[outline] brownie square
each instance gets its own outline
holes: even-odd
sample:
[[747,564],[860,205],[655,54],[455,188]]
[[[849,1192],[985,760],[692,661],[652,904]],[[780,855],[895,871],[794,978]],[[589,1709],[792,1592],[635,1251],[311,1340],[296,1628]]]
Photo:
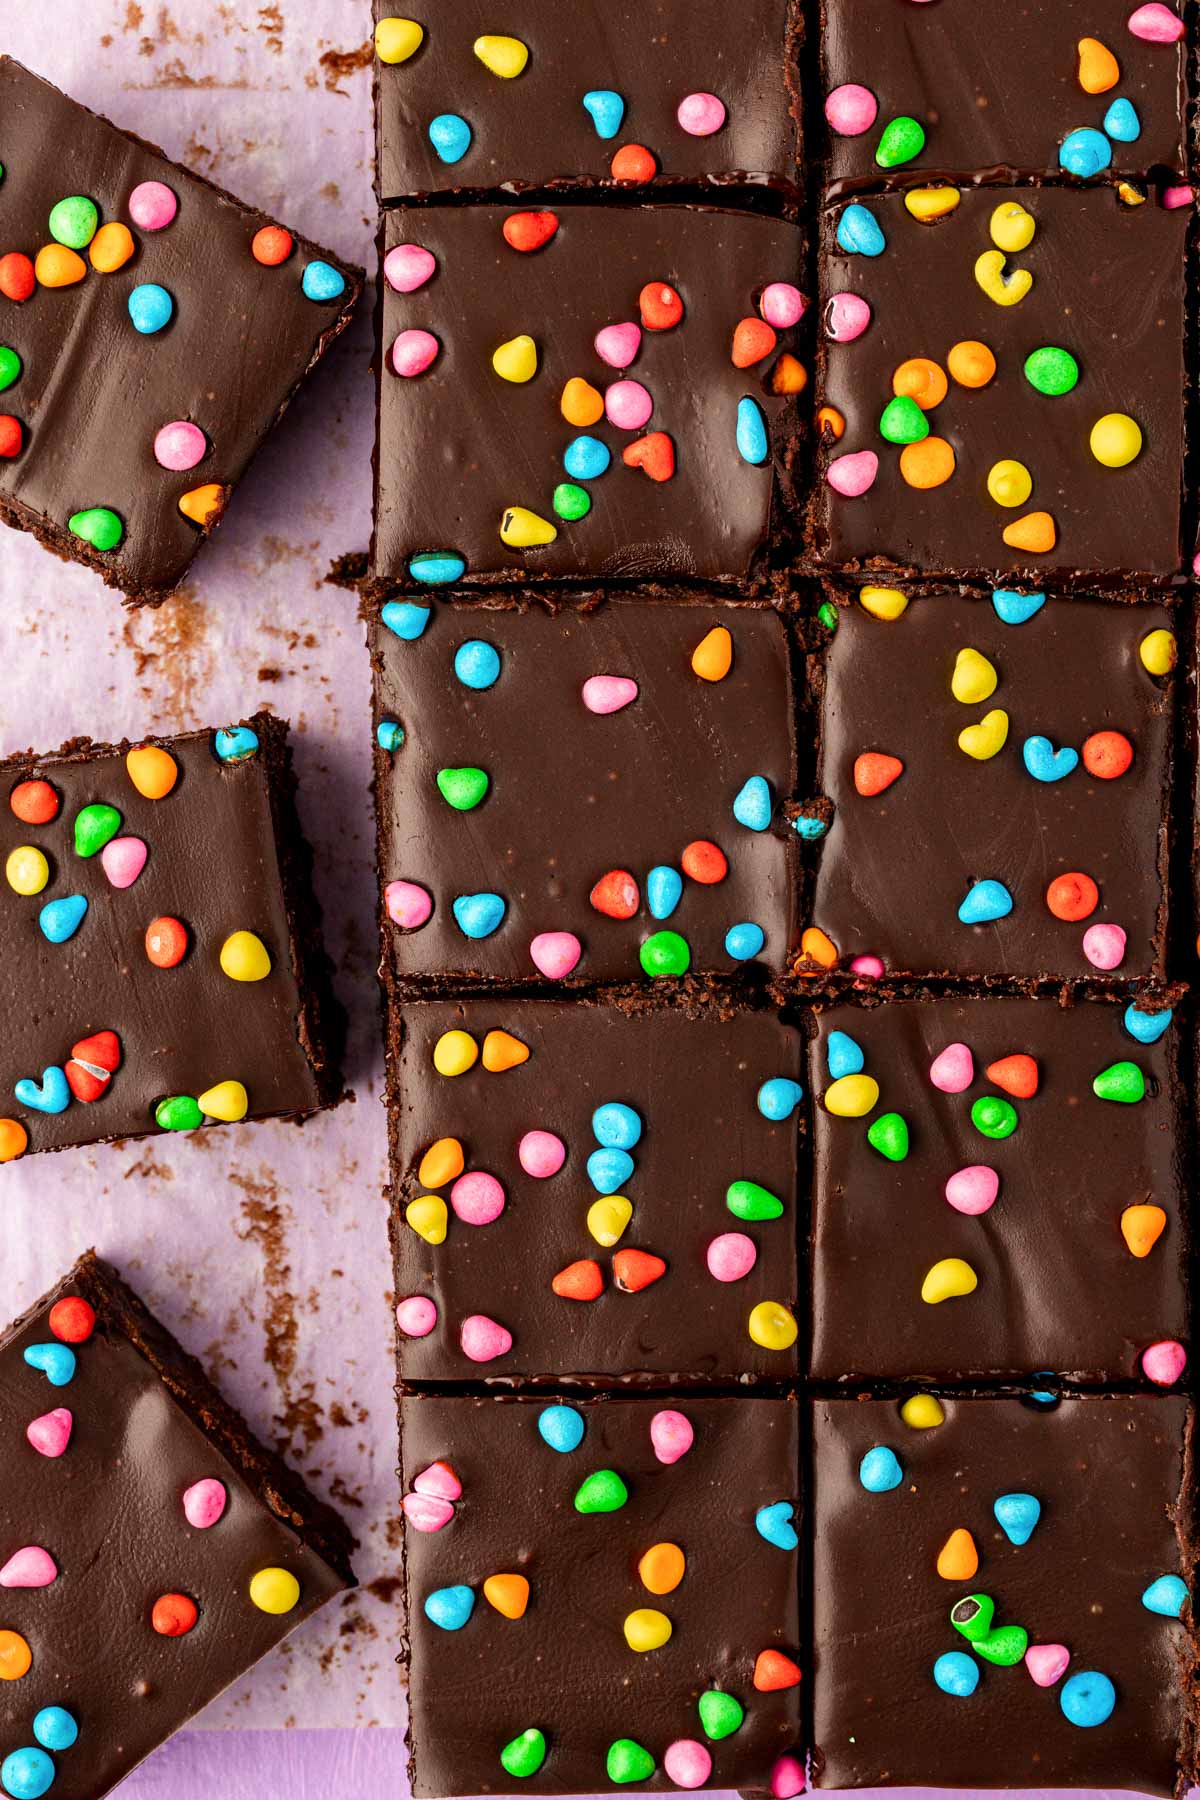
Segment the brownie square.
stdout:
[[935,574],[1024,575],[1054,584],[1170,580],[1180,570],[1180,496],[1183,461],[1185,244],[1190,214],[1149,201],[1130,205],[1114,188],[965,188],[951,212],[929,224],[912,217],[898,193],[826,208],[820,278],[824,315],[817,402],[838,414],[844,430],[826,424],[814,508],[816,557],[825,566],[909,569]]
[[7,1427],[7,1455],[17,1458],[0,1492],[0,1737],[4,1793],[44,1794],[47,1774],[56,1800],[97,1800],[313,1612],[353,1584],[347,1528],[249,1430],[180,1347],[111,1269],[89,1252],[49,1294],[0,1337],[0,1396]]
[[348,322],[361,286],[361,273],[240,203],[4,57],[0,59],[1,162],[0,220],[0,520],[34,534],[60,556],[89,565],[134,603],[160,601],[182,580],[200,544],[219,521],[236,484],[301,381]]
[[[1182,1397],[1067,1397],[1051,1408],[1012,1398],[943,1397],[932,1409],[944,1422],[921,1430],[907,1427],[895,1399],[813,1403],[814,1672],[812,1685],[817,1786],[835,1788],[923,1785],[1002,1788],[1106,1787],[1172,1795],[1194,1780],[1194,1632],[1176,1616],[1195,1559],[1192,1409]],[[955,1629],[952,1608],[968,1629]]]
[[375,88],[380,196],[384,202],[424,192],[464,188],[521,188],[573,181],[589,185],[625,178],[634,182],[747,182],[794,188],[800,161],[799,59],[801,27],[797,0],[747,0],[735,15],[721,0],[607,0],[604,6],[520,0],[500,20],[485,0],[460,0],[450,12],[426,17],[414,51],[415,32],[397,27],[389,0],[376,0]]
[[1013,5],[1004,0],[973,0],[965,6],[886,0],[865,7],[860,0],[822,0],[821,71],[827,126],[828,179],[834,183],[898,182],[906,185],[946,175],[1059,177],[1093,165],[1077,159],[1090,150],[1113,177],[1186,170],[1185,129],[1188,51],[1181,18],[1176,41],[1141,38],[1130,27],[1132,0],[1055,0],[1050,6]]
[[684,972],[729,974],[749,961],[781,971],[794,937],[796,837],[782,812],[796,779],[789,645],[779,616],[769,609],[611,600],[599,608],[545,612],[389,603],[370,624],[378,731],[376,778],[384,963],[397,978],[636,980]]
[[[797,1552],[799,1452],[796,1404],[786,1400],[666,1397],[545,1403],[524,1398],[405,1397],[401,1403],[411,1786],[416,1796],[528,1791],[550,1794],[677,1790],[686,1770],[713,1788],[795,1795],[801,1782]],[[641,1625],[658,1645],[638,1650],[630,1640]]]
[[80,740],[51,755],[21,754],[0,762],[0,864],[0,949],[13,1028],[0,1060],[0,1161],[25,1153],[254,1117],[305,1115],[340,1098],[340,1017],[331,999],[319,914],[310,886],[310,856],[297,822],[286,722],[261,713],[242,725],[111,747]]
[[699,578],[745,579],[780,527],[798,431],[795,405],[788,398],[804,381],[794,355],[799,298],[801,235],[787,220],[704,207],[570,205],[554,199],[555,212],[522,213],[488,204],[395,210],[383,222],[373,576],[385,581]]
[[910,600],[898,618],[877,616],[905,604],[901,590],[861,590],[860,602],[839,608],[837,629],[813,675],[820,689],[819,783],[834,810],[828,835],[818,842],[810,891],[812,918],[831,938],[845,963],[863,955],[878,957],[890,975],[1091,980],[1163,975],[1166,951],[1169,801],[1174,715],[1174,677],[1150,672],[1174,657],[1174,615],[1169,608],[998,591],[993,599],[938,593]]
[[1015,1377],[1045,1370],[1086,1382],[1120,1383],[1143,1375],[1142,1356],[1152,1345],[1188,1339],[1191,1242],[1187,1178],[1187,1106],[1171,1013],[1097,1000],[1064,1008],[1051,1001],[987,998],[898,1001],[878,1007],[835,1006],[820,1015],[808,1065],[814,1117],[811,1374],[818,1379]]
[[399,1313],[399,1373],[405,1381],[573,1379],[625,1385],[645,1378],[679,1382],[790,1378],[797,1369],[797,1109],[802,1046],[798,1033],[768,1011],[721,1012],[716,1006],[625,1011],[581,1002],[481,1001],[412,1004],[392,1014],[389,1050],[393,1246]]

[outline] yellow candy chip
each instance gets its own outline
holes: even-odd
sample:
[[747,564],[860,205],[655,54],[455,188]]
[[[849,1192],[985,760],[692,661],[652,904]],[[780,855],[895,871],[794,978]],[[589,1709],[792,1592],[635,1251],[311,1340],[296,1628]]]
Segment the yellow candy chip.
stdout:
[[87,268],[82,258],[73,250],[56,242],[42,247],[37,253],[34,264],[35,276],[39,284],[47,288],[58,288],[76,284],[86,276]]
[[456,1029],[442,1034],[433,1048],[433,1060],[436,1071],[443,1076],[457,1076],[469,1070],[478,1059],[479,1049],[473,1037],[465,1031]]
[[1144,190],[1127,181],[1122,181],[1117,184],[1117,193],[1119,201],[1127,207],[1138,207],[1146,203],[1148,196]]
[[587,1229],[595,1241],[604,1247],[611,1247],[618,1242],[626,1229],[632,1216],[632,1204],[624,1195],[610,1195],[597,1200],[590,1206],[586,1217]]
[[6,860],[5,871],[9,886],[17,893],[24,896],[32,896],[41,892],[47,885],[50,872],[47,858],[41,850],[34,846],[23,845],[13,849]]
[[696,646],[691,659],[692,670],[700,678],[709,682],[717,682],[725,678],[731,668],[733,651],[731,634],[725,626],[714,626]]
[[221,515],[226,503],[228,490],[220,484],[208,483],[187,492],[179,499],[178,506],[181,513],[199,526],[206,527]]
[[463,1172],[465,1161],[462,1145],[455,1137],[436,1140],[424,1153],[418,1168],[418,1180],[423,1187],[436,1188],[456,1179]]
[[220,966],[225,975],[234,981],[252,983],[265,979],[271,971],[271,961],[268,951],[258,936],[247,930],[238,930],[225,939],[220,952]]
[[987,487],[989,495],[996,504],[1006,508],[1013,508],[1024,505],[1029,498],[1033,487],[1032,476],[1025,465],[1013,459],[1002,459],[992,466],[987,475]]
[[538,363],[537,347],[533,339],[526,334],[521,334],[497,347],[493,354],[492,362],[495,372],[503,379],[515,384],[527,383],[536,374]]
[[567,422],[578,427],[586,427],[598,422],[604,416],[604,403],[601,392],[581,377],[572,377],[565,384],[561,398],[560,409]]
[[774,1351],[785,1351],[795,1342],[798,1334],[797,1322],[788,1308],[776,1301],[762,1301],[753,1308],[749,1316],[747,1327],[751,1340],[763,1348]]
[[389,65],[399,64],[409,59],[421,45],[424,35],[423,27],[413,20],[400,17],[390,17],[379,20],[375,29],[375,51],[380,60]]
[[1165,628],[1159,628],[1149,633],[1141,642],[1139,649],[1140,660],[1149,673],[1156,676],[1163,676],[1171,672],[1175,666],[1177,658],[1177,647],[1175,635]]
[[967,727],[958,736],[958,747],[967,755],[978,761],[990,760],[1003,748],[1007,738],[1009,726],[1009,715],[1002,709],[993,709],[986,714],[983,719]]
[[955,699],[964,704],[975,704],[986,700],[994,692],[998,682],[997,672],[992,663],[977,650],[971,647],[965,647],[958,652],[951,682],[951,688]]
[[527,1062],[531,1054],[528,1046],[506,1031],[495,1029],[487,1033],[484,1040],[482,1055],[483,1067],[490,1072],[503,1072]]
[[222,1122],[235,1123],[245,1118],[249,1103],[247,1090],[240,1081],[229,1079],[216,1084],[198,1097],[197,1104],[204,1115]]
[[675,1590],[683,1579],[686,1567],[685,1556],[680,1547],[672,1542],[661,1542],[655,1544],[643,1554],[638,1563],[639,1578],[648,1591],[656,1595],[664,1595]]
[[1020,303],[1029,293],[1034,282],[1031,271],[1019,268],[1005,273],[1005,252],[994,250],[981,254],[974,265],[974,273],[977,284],[988,298],[999,306],[1010,307]]
[[1141,428],[1131,416],[1121,413],[1112,413],[1102,416],[1093,426],[1090,438],[1091,451],[1096,460],[1104,466],[1115,469],[1127,466],[1136,460],[1142,449],[1143,439]]
[[994,209],[989,222],[989,232],[993,243],[1001,250],[1009,254],[1020,252],[1027,248],[1032,242],[1036,232],[1036,220],[1019,202],[1009,201],[1000,204]]
[[873,586],[865,586],[859,590],[858,599],[863,608],[872,616],[883,621],[894,621],[902,616],[908,605],[908,596],[898,589]]
[[101,226],[91,241],[88,251],[89,259],[96,270],[102,273],[115,272],[131,259],[135,250],[134,240],[127,226],[118,221],[112,221]]
[[953,212],[961,202],[960,190],[951,186],[931,186],[906,190],[904,203],[911,216],[921,222],[935,221]]
[[553,524],[526,508],[517,506],[506,508],[501,520],[500,535],[502,542],[511,548],[528,548],[545,546],[557,538],[557,530]]
[[178,778],[178,765],[167,751],[157,746],[143,746],[129,750],[126,756],[127,773],[138,792],[148,799],[157,800],[164,798],[174,787]]
[[668,1617],[657,1609],[641,1608],[629,1613],[624,1622],[624,1633],[627,1643],[632,1650],[642,1653],[662,1647],[670,1640],[673,1627]]
[[269,1567],[258,1571],[250,1580],[249,1592],[252,1603],[261,1611],[271,1614],[280,1615],[290,1612],[298,1602],[300,1595],[300,1587],[296,1578],[290,1571],[276,1567]]
[[935,1305],[951,1298],[964,1296],[974,1291],[978,1284],[978,1278],[971,1265],[961,1258],[952,1257],[941,1260],[933,1265],[925,1276],[921,1290],[921,1298],[926,1304]]
[[423,1195],[408,1203],[405,1212],[406,1222],[418,1235],[431,1245],[439,1245],[446,1240],[448,1221],[448,1211],[445,1201],[435,1195]]
[[485,34],[476,39],[473,46],[474,54],[492,73],[505,80],[510,80],[520,75],[526,67],[529,57],[528,46],[521,40],[512,36]]
[[528,1579],[519,1573],[501,1573],[486,1578],[483,1585],[484,1597],[492,1607],[504,1617],[514,1620],[522,1618],[527,1608],[530,1594],[530,1585]]
[[920,1393],[911,1396],[900,1405],[900,1418],[909,1428],[917,1430],[931,1429],[941,1425],[945,1419],[944,1409],[935,1395]]
[[972,1579],[979,1569],[978,1551],[970,1531],[960,1527],[952,1532],[939,1553],[936,1566],[938,1575],[946,1581],[962,1581]]
[[841,1076],[834,1081],[824,1095],[824,1104],[827,1111],[838,1117],[857,1118],[866,1116],[878,1102],[880,1091],[878,1082],[871,1076],[861,1073]]

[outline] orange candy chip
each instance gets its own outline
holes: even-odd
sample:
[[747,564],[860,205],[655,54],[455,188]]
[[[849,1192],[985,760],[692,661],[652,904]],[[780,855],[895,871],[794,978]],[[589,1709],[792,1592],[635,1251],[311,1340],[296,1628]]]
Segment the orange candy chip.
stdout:
[[1049,513],[1040,511],[1027,514],[1005,527],[1002,535],[1004,543],[1011,548],[1022,550],[1032,554],[1043,554],[1053,550],[1057,540],[1055,521]]
[[485,1070],[489,1072],[503,1072],[527,1062],[531,1053],[527,1046],[511,1034],[498,1028],[486,1033],[483,1045],[481,1059]]
[[964,1528],[957,1528],[952,1532],[939,1553],[936,1564],[938,1576],[947,1581],[971,1580],[977,1572],[979,1565],[978,1551],[971,1533]]
[[32,1655],[27,1642],[18,1632],[3,1628],[0,1632],[0,1680],[12,1681],[22,1678],[28,1671],[32,1662]]
[[987,386],[995,376],[997,366],[994,354],[986,344],[977,340],[964,340],[954,345],[948,354],[947,363],[950,375],[958,385],[970,389],[980,389]]
[[936,488],[949,480],[955,469],[955,459],[953,449],[947,441],[932,434],[923,440],[905,445],[900,455],[900,473],[909,486],[921,490]]
[[1133,761],[1133,748],[1129,740],[1121,733],[1113,730],[1104,730],[1089,736],[1081,747],[1081,759],[1087,772],[1097,779],[1112,780],[1119,778],[1127,771]]
[[615,869],[606,873],[594,886],[589,895],[589,902],[593,908],[605,916],[619,920],[631,919],[637,912],[640,902],[638,885],[633,875],[627,870]]
[[735,367],[748,368],[763,360],[773,352],[777,343],[777,337],[773,328],[764,320],[753,317],[744,317],[736,326],[733,335],[731,359]]
[[1162,1234],[1167,1222],[1166,1212],[1159,1206],[1151,1204],[1135,1204],[1126,1208],[1121,1215],[1120,1226],[1122,1235],[1131,1254],[1138,1259],[1146,1257]]
[[42,247],[38,252],[34,265],[34,271],[37,282],[44,287],[53,289],[73,285],[84,279],[88,270],[82,258],[73,250],[56,242]]
[[633,1248],[618,1250],[612,1260],[613,1275],[617,1286],[625,1292],[639,1292],[661,1278],[667,1266],[663,1259],[654,1254]]
[[1071,872],[1055,878],[1047,888],[1046,903],[1050,912],[1058,919],[1070,922],[1079,922],[1091,916],[1099,902],[1099,889],[1091,877],[1081,872]]
[[658,171],[655,157],[645,146],[636,143],[621,146],[614,155],[610,166],[612,179],[634,183],[644,183],[650,181]]
[[671,438],[666,432],[656,431],[645,435],[626,446],[622,452],[622,460],[626,467],[639,469],[653,481],[664,482],[671,479],[675,471],[675,449]]
[[159,1597],[154,1603],[151,1613],[152,1628],[160,1635],[174,1637],[186,1635],[194,1626],[198,1617],[198,1610],[194,1602],[185,1594],[169,1593]]
[[[801,939],[801,956],[804,960],[817,963],[821,968],[830,969],[836,966],[838,959],[837,949],[830,938],[819,928],[810,925],[803,933]],[[795,972],[802,977],[814,975],[814,971],[799,967]]]
[[1026,1053],[1015,1053],[987,1065],[986,1075],[993,1084],[1014,1097],[1025,1099],[1031,1098],[1037,1093],[1039,1082],[1039,1072],[1035,1059]]
[[893,393],[898,396],[911,398],[924,412],[937,406],[945,399],[948,389],[947,378],[940,365],[928,358],[919,357],[908,359],[897,367],[893,376]]
[[683,317],[683,301],[675,288],[665,282],[651,282],[642,287],[639,296],[639,311],[643,328],[649,331],[659,331],[673,329]]
[[773,1648],[761,1651],[756,1660],[753,1677],[753,1685],[760,1693],[787,1689],[798,1685],[801,1679],[800,1667],[790,1658]]
[[513,214],[505,219],[502,228],[504,238],[511,248],[526,254],[538,250],[551,240],[557,231],[559,223],[557,215],[550,211],[527,211]]
[[272,267],[282,264],[290,256],[293,246],[292,236],[286,229],[276,225],[261,227],[255,234],[251,243],[251,253],[255,260],[262,265]]
[[824,404],[816,413],[815,421],[818,431],[823,433],[827,432],[834,441],[841,439],[845,432],[846,424],[844,416],[834,407]]
[[88,248],[88,255],[93,267],[100,273],[114,272],[124,266],[133,256],[135,249],[134,239],[127,226],[118,221],[111,221],[101,226],[93,238]]
[[560,1297],[582,1302],[595,1301],[603,1291],[604,1283],[602,1270],[594,1260],[582,1259],[567,1266],[554,1277],[551,1284],[553,1292]]
[[724,879],[728,871],[728,863],[724,854],[716,844],[706,840],[695,840],[684,849],[681,859],[682,870],[689,878],[703,885],[715,885]]
[[572,377],[565,384],[560,403],[560,409],[567,422],[578,427],[586,427],[597,423],[604,415],[604,399],[597,389],[581,377]]
[[38,825],[49,823],[57,816],[60,806],[59,796],[51,784],[43,779],[30,779],[17,784],[10,796],[10,807],[15,816],[24,823]]
[[513,1620],[520,1619],[527,1609],[530,1593],[530,1585],[526,1577],[516,1573],[501,1573],[486,1578],[483,1585],[484,1597],[492,1607],[504,1617]]
[[152,921],[147,928],[144,943],[146,956],[153,966],[165,969],[176,967],[183,959],[187,951],[189,941],[186,927],[176,918],[169,916],[161,916]]
[[9,1118],[0,1118],[0,1163],[17,1160],[24,1154],[28,1146],[28,1134],[25,1128],[19,1121]]
[[638,1574],[647,1590],[656,1595],[664,1595],[674,1591],[683,1579],[686,1563],[684,1554],[678,1545],[670,1542],[661,1542],[655,1544],[643,1554],[638,1564]]
[[903,761],[889,754],[876,752],[865,752],[856,759],[854,766],[854,784],[857,792],[864,797],[873,797],[883,792],[895,782],[903,771]]
[[808,378],[806,369],[793,354],[785,352],[779,358],[771,372],[769,384],[772,392],[778,395],[796,395],[805,390]]
[[227,502],[229,490],[220,484],[210,483],[184,493],[178,502],[179,510],[194,523],[205,529],[216,521],[222,513]]

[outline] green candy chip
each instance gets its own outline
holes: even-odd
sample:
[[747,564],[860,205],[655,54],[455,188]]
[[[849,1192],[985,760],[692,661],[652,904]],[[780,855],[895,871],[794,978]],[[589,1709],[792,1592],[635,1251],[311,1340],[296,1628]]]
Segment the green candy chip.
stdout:
[[707,1737],[712,1741],[721,1741],[739,1729],[745,1716],[743,1706],[735,1697],[724,1691],[713,1689],[702,1693],[697,1704],[701,1725]]
[[76,854],[85,859],[93,856],[105,846],[118,832],[122,823],[121,815],[113,806],[102,803],[92,803],[83,807],[76,816],[74,823],[74,846]]
[[75,513],[68,519],[68,529],[99,552],[110,551],[119,545],[124,535],[124,526],[119,516],[108,507],[91,507]]
[[686,973],[690,965],[690,947],[685,939],[674,931],[664,930],[654,934],[641,945],[639,955],[642,968],[645,974],[653,978],[678,977]]
[[880,434],[890,443],[904,445],[924,440],[930,434],[930,426],[925,414],[912,397],[900,395],[891,400],[880,417],[879,424]]
[[825,602],[818,608],[817,617],[821,625],[831,632],[836,630],[838,625],[838,609],[832,602]]
[[971,1108],[971,1121],[984,1136],[993,1139],[1003,1139],[1008,1137],[1017,1129],[1018,1115],[1014,1106],[1008,1101],[995,1096],[984,1096],[975,1101]]
[[892,168],[911,161],[923,150],[926,140],[924,128],[915,118],[905,115],[900,115],[888,123],[881,136],[875,155],[876,164],[882,168]]
[[585,489],[576,483],[564,482],[556,486],[553,493],[552,501],[555,512],[566,521],[576,521],[586,516],[592,505],[591,497]]
[[729,1211],[743,1221],[756,1222],[777,1219],[783,1214],[784,1204],[779,1198],[759,1184],[749,1179],[737,1179],[727,1189],[726,1204]]
[[436,778],[437,786],[442,796],[453,809],[460,811],[470,811],[482,801],[489,789],[489,778],[486,772],[476,766],[439,769]]
[[0,345],[0,392],[12,386],[21,374],[22,366],[21,360],[17,352],[7,345]]
[[1028,1644],[1028,1634],[1024,1628],[1014,1625],[1008,1625],[991,1630],[982,1638],[973,1641],[973,1648],[978,1656],[997,1666],[1011,1667],[1023,1660]]
[[574,1502],[575,1510],[582,1514],[610,1513],[621,1509],[628,1501],[628,1489],[619,1474],[611,1470],[598,1470],[587,1476],[575,1494]]
[[872,1148],[892,1162],[900,1162],[906,1159],[909,1151],[909,1131],[905,1119],[897,1113],[892,1112],[878,1116],[870,1125],[867,1132],[868,1141]]
[[1093,1090],[1097,1097],[1105,1100],[1127,1104],[1139,1103],[1146,1095],[1146,1084],[1143,1072],[1138,1065],[1130,1061],[1120,1061],[1103,1070],[1093,1080]]
[[644,1747],[627,1738],[619,1738],[610,1745],[606,1760],[606,1769],[609,1780],[621,1785],[645,1782],[653,1775],[655,1768],[654,1759]]
[[96,233],[99,221],[98,211],[93,201],[83,196],[70,196],[57,202],[51,210],[48,223],[51,236],[59,243],[77,251],[86,248]]
[[203,1122],[203,1115],[196,1100],[189,1096],[172,1096],[161,1101],[155,1111],[155,1120],[160,1129],[167,1131],[188,1131],[199,1128]]
[[973,1594],[956,1601],[950,1612],[950,1620],[955,1629],[974,1644],[988,1637],[992,1630],[995,1608],[994,1603],[990,1597],[984,1594]]
[[516,1779],[527,1778],[537,1773],[545,1760],[547,1749],[545,1736],[540,1729],[530,1727],[505,1745],[500,1753],[500,1760],[505,1772]]
[[1073,355],[1060,347],[1047,346],[1034,351],[1026,359],[1024,370],[1027,380],[1039,392],[1048,396],[1060,396],[1072,391],[1078,382],[1080,373],[1078,363]]

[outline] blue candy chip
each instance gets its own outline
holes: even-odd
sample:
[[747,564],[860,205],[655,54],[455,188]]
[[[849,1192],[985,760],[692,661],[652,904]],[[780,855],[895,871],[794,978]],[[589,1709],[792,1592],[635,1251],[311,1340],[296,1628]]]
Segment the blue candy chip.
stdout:
[[376,728],[376,739],[381,749],[392,754],[403,745],[405,738],[404,728],[397,722],[392,720],[382,720]]
[[779,1548],[790,1551],[796,1549],[799,1541],[797,1532],[793,1523],[794,1511],[792,1504],[786,1501],[780,1501],[757,1509],[755,1517],[756,1529],[765,1540]]
[[769,454],[769,440],[765,419],[761,408],[752,397],[744,396],[738,401],[735,438],[737,450],[743,461],[752,466],[760,466],[766,462]]
[[544,1442],[557,1452],[568,1453],[576,1449],[584,1437],[585,1427],[583,1418],[573,1407],[563,1404],[554,1404],[544,1408],[538,1416],[538,1430]]
[[993,607],[1002,622],[1015,626],[1026,623],[1040,611],[1045,603],[1045,594],[1035,593],[1028,594],[1013,590],[995,589],[992,596]]
[[765,934],[761,926],[751,921],[744,921],[731,926],[727,932],[724,940],[726,953],[736,961],[747,961],[758,955],[765,944]]
[[758,1109],[763,1116],[773,1121],[782,1121],[790,1117],[803,1098],[803,1090],[800,1084],[789,1078],[775,1077],[767,1080],[760,1086],[756,1099]]
[[410,576],[424,585],[445,585],[458,580],[465,573],[466,563],[463,557],[454,552],[425,552],[416,554],[410,559],[408,567]]
[[607,445],[601,440],[588,435],[579,435],[567,447],[562,458],[566,472],[576,480],[593,480],[604,474],[611,464],[611,453]]
[[33,1722],[33,1731],[38,1743],[48,1750],[61,1751],[71,1748],[78,1738],[78,1726],[73,1716],[64,1707],[53,1705],[42,1708],[35,1716]]
[[946,1652],[937,1658],[933,1668],[933,1677],[938,1688],[945,1693],[960,1697],[967,1697],[974,1693],[980,1678],[979,1664],[969,1655],[960,1651]]
[[624,1150],[617,1148],[603,1148],[592,1152],[587,1159],[587,1174],[594,1188],[602,1195],[615,1194],[632,1176],[635,1166],[633,1158]]
[[890,1491],[899,1486],[903,1478],[902,1468],[894,1452],[887,1446],[876,1446],[867,1452],[860,1461],[859,1477],[862,1487],[871,1493],[882,1493]]
[[1079,1727],[1090,1728],[1104,1723],[1110,1716],[1115,1706],[1116,1696],[1113,1684],[1107,1676],[1097,1671],[1081,1671],[1068,1678],[1060,1692],[1060,1707],[1068,1721]]
[[468,1586],[459,1584],[435,1590],[428,1595],[424,1603],[424,1612],[431,1622],[447,1631],[458,1631],[468,1622],[474,1609],[475,1597],[473,1590]]
[[1035,779],[1044,783],[1052,783],[1063,779],[1073,771],[1079,762],[1079,753],[1072,748],[1065,746],[1055,751],[1050,740],[1042,735],[1034,735],[1025,740],[1022,754],[1026,770]]
[[678,904],[683,892],[683,882],[681,874],[671,866],[659,865],[650,870],[646,879],[646,896],[649,909],[653,918],[660,921],[670,918]]
[[390,601],[382,607],[380,616],[383,625],[399,638],[405,641],[414,641],[420,637],[428,625],[431,615],[431,608],[409,601]]
[[1041,1504],[1035,1496],[1022,1492],[1011,1492],[999,1496],[993,1503],[994,1516],[1010,1542],[1017,1546],[1022,1546],[1028,1542],[1040,1518]]
[[1141,122],[1136,109],[1130,100],[1124,97],[1117,97],[1110,106],[1103,121],[1104,132],[1109,138],[1122,143],[1132,143],[1141,136]]
[[826,821],[818,816],[802,815],[792,820],[792,827],[799,837],[806,842],[815,842],[825,834],[827,827]]
[[16,1800],[39,1800],[47,1793],[55,1778],[55,1766],[50,1756],[41,1748],[27,1747],[12,1751],[0,1765],[0,1784],[5,1794]]
[[61,1387],[68,1385],[73,1379],[76,1368],[76,1358],[69,1346],[59,1342],[28,1345],[23,1352],[23,1359],[26,1364],[43,1372],[52,1386]]
[[865,1065],[865,1056],[859,1043],[848,1034],[839,1030],[830,1031],[826,1046],[826,1056],[828,1072],[832,1080],[861,1072]]
[[66,1110],[70,1102],[71,1094],[64,1070],[56,1065],[49,1065],[43,1071],[41,1084],[31,1078],[23,1078],[17,1081],[14,1087],[14,1095],[20,1105],[43,1114],[56,1115]]
[[864,205],[853,203],[845,208],[838,223],[836,236],[839,246],[848,253],[876,257],[883,253],[886,247],[886,237],[874,216]]
[[958,909],[958,919],[965,924],[979,924],[993,922],[1009,915],[1013,909],[1012,896],[1002,883],[992,878],[975,882]]
[[344,293],[346,286],[345,278],[339,270],[327,262],[318,259],[307,264],[303,271],[301,283],[303,294],[312,301],[327,302],[338,298]]
[[753,775],[746,780],[733,801],[733,814],[736,821],[748,829],[758,832],[766,830],[770,824],[773,810],[770,785],[762,775]]
[[605,1147],[628,1151],[636,1146],[642,1134],[642,1120],[636,1110],[623,1103],[609,1102],[596,1108],[592,1116],[592,1130],[599,1144]]
[[214,733],[214,748],[217,756],[222,762],[233,763],[244,761],[256,754],[259,748],[259,740],[256,732],[246,725],[220,729]]
[[52,943],[59,944],[68,941],[78,929],[88,909],[88,902],[85,896],[76,894],[53,900],[43,906],[38,916],[39,926],[45,938]]
[[1171,1574],[1159,1577],[1146,1588],[1142,1595],[1142,1604],[1149,1611],[1167,1617],[1179,1618],[1189,1598],[1187,1586],[1178,1575]]
[[498,928],[505,914],[506,904],[503,898],[497,894],[489,892],[458,896],[453,902],[452,910],[459,927],[468,938],[479,939],[488,937]]
[[485,690],[493,686],[500,674],[501,662],[499,653],[491,644],[481,640],[467,640],[456,650],[453,666],[456,677],[465,686],[474,690]]
[[140,334],[151,335],[161,330],[169,323],[174,311],[174,302],[169,292],[158,284],[149,283],[136,286],[130,292],[127,303],[129,315],[134,327]]
[[1169,1028],[1172,1020],[1172,1008],[1153,1013],[1147,1013],[1139,1010],[1136,1005],[1130,1004],[1125,1011],[1123,1022],[1125,1029],[1135,1040],[1144,1045],[1150,1045],[1160,1040]]
[[442,162],[452,165],[460,161],[470,146],[472,139],[471,126],[458,114],[444,113],[433,117],[428,128],[428,136],[434,151]]
[[1108,167],[1111,162],[1112,150],[1108,138],[1101,132],[1088,126],[1071,131],[1059,147],[1059,163],[1064,170],[1082,179],[1091,178]]
[[608,140],[616,136],[622,124],[625,108],[623,97],[615,90],[591,90],[583,96],[582,104],[592,120],[597,133],[601,139]]

